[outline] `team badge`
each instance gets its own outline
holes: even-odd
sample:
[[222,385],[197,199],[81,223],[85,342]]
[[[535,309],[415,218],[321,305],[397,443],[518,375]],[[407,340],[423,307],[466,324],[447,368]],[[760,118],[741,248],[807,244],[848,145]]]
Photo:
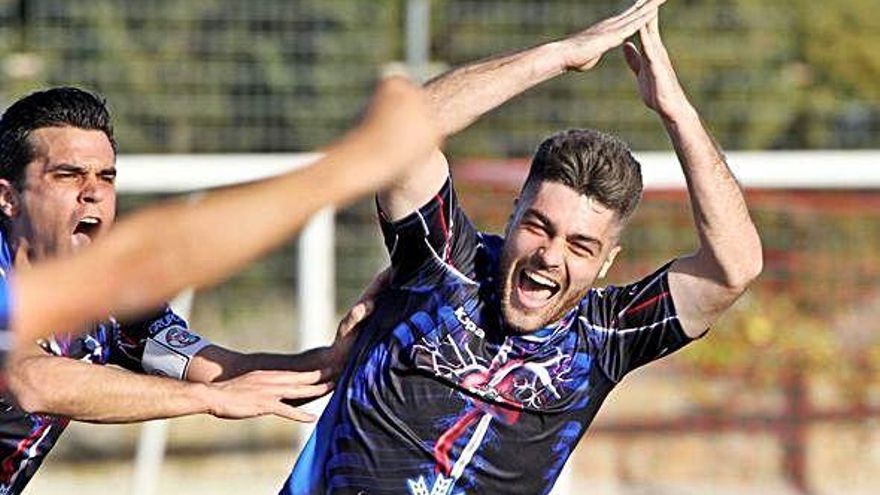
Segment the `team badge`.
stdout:
[[173,327],[168,329],[165,335],[165,340],[168,345],[175,348],[184,348],[196,343],[201,339],[199,336],[195,335],[180,327]]

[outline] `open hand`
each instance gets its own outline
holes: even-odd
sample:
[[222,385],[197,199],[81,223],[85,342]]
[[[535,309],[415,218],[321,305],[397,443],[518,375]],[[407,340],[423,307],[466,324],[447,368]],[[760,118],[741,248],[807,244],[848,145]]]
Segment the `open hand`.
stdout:
[[661,39],[658,19],[655,15],[644,27],[640,29],[641,51],[633,42],[627,42],[623,48],[626,61],[632,71],[636,75],[641,96],[645,104],[665,119],[672,118],[689,105],[685,94],[679,82],[666,49]]
[[658,8],[667,0],[638,0],[630,8],[616,16],[604,20],[580,32],[561,41],[564,52],[564,65],[567,70],[580,71],[585,71],[595,66],[606,52],[620,45],[629,37],[633,35],[652,18],[656,17]]
[[207,384],[206,396],[209,412],[218,418],[231,419],[243,419],[267,415],[273,415],[300,422],[315,422],[316,416],[300,410],[284,402],[323,396],[333,389],[333,382],[326,382],[320,371],[300,372],[259,370],[250,372],[229,380]]

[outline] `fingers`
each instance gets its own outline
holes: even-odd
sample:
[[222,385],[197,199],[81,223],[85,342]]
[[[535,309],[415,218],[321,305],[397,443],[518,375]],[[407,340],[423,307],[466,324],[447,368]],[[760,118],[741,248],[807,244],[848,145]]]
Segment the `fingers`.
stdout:
[[666,0],[642,0],[637,2],[631,7],[619,15],[608,20],[612,23],[613,28],[622,29],[631,28],[634,23],[637,31],[639,26],[647,22],[650,16],[656,13],[658,9]]
[[653,9],[657,8],[667,0],[639,0],[635,2],[630,7],[614,18],[623,18],[631,15],[641,10],[646,9]]
[[276,402],[268,413],[276,416],[290,420],[306,423],[312,423],[316,421],[317,417],[313,414],[306,412],[280,402]]
[[229,380],[229,383],[236,382],[257,386],[264,385],[274,385],[292,387],[320,384],[326,381],[331,376],[330,369],[323,369],[304,372],[294,371],[258,370],[250,372],[235,379]]
[[655,15],[639,30],[640,38],[644,55],[643,59],[650,65],[659,62],[663,64],[671,65],[671,61],[660,36],[659,20],[659,16]]
[[282,399],[295,400],[300,399],[321,397],[331,392],[334,388],[335,385],[332,381],[314,385],[299,386],[292,388],[284,388],[278,391],[278,396]]

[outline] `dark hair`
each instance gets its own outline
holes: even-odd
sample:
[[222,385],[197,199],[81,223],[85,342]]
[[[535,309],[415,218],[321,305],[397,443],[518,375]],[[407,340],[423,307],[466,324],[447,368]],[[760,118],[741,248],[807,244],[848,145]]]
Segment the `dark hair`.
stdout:
[[560,183],[602,203],[616,212],[623,222],[630,217],[638,205],[642,192],[642,181],[640,165],[632,155],[627,145],[618,138],[595,130],[585,129],[574,129],[557,133],[544,140],[538,147],[533,158],[527,180],[523,187],[523,194],[543,181],[548,181]]
[[22,186],[26,167],[34,158],[34,148],[29,139],[30,133],[40,128],[69,126],[82,129],[102,131],[108,138],[115,154],[117,148],[110,117],[105,101],[102,97],[80,89],[71,87],[59,87],[30,94],[18,100],[5,111],[0,119],[0,178],[8,180],[18,187]]

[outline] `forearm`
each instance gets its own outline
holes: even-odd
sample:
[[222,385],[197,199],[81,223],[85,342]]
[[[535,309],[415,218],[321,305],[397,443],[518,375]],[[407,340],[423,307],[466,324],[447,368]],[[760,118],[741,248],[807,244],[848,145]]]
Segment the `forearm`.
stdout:
[[696,256],[702,264],[715,270],[714,278],[722,285],[741,289],[760,273],[762,261],[761,243],[756,229],[752,221],[741,189],[727,165],[723,155],[705,127],[695,109],[684,98],[676,111],[664,116],[663,121],[677,154],[687,181],[689,195],[700,246]]
[[[113,313],[117,316],[127,316],[160,303],[186,287],[211,284],[282,243],[320,209],[332,205],[343,205],[390,182],[408,163],[426,157],[440,142],[424,93],[407,82],[391,79],[381,84],[362,124],[329,150],[317,164],[274,179],[211,193],[197,203],[177,202],[143,211],[122,222],[106,237],[80,255],[67,260],[45,263],[19,276],[13,288],[15,296],[12,326],[19,343]],[[89,291],[82,290],[81,280],[90,280]],[[47,310],[40,301],[53,301]]]
[[241,353],[225,349],[218,346],[209,346],[196,355],[187,370],[186,380],[207,383],[228,380],[256,370],[270,370],[304,372],[321,372],[327,380],[338,374],[342,359],[333,352],[331,347],[322,347],[296,354],[256,353]]
[[[462,130],[482,116],[515,96],[532,87],[563,72],[564,66],[558,54],[557,43],[551,43],[522,51],[473,63],[450,71],[429,82],[426,87],[439,126],[444,134],[453,134]],[[414,163],[390,188],[378,194],[378,200],[383,212],[389,220],[396,221],[406,217],[431,199],[443,185],[449,175],[448,163],[439,148],[429,159]]]
[[72,359],[52,356],[31,356],[15,360],[8,370],[9,387],[24,411],[64,416],[75,420],[100,423],[124,423],[210,412],[207,399],[208,391],[204,385],[157,377],[141,375],[114,368],[86,363]]
[[563,42],[552,42],[512,54],[504,55],[476,62],[450,71],[427,83],[426,88],[433,105],[442,131],[446,134],[451,134],[461,131],[483,115],[530,88],[561,74],[566,70],[560,46]]

